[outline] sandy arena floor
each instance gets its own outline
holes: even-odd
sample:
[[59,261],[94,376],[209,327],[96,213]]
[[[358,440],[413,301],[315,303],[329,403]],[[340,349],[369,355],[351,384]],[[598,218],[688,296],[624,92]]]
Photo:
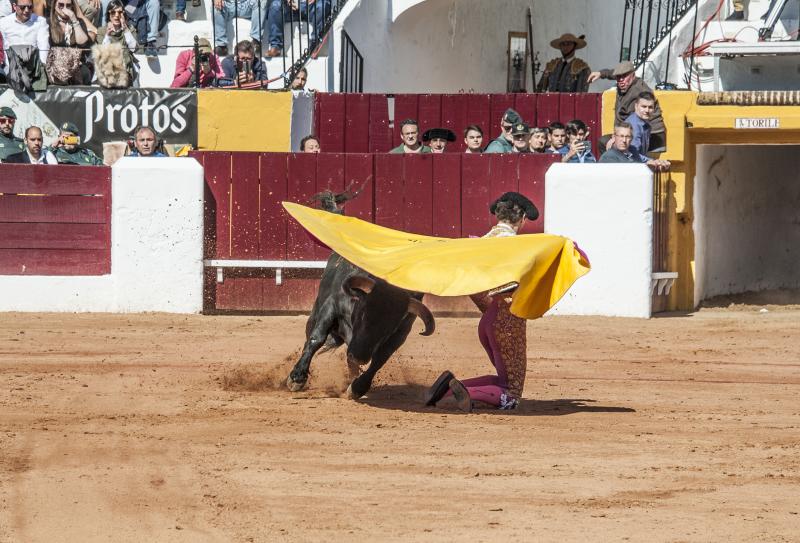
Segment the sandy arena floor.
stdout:
[[653,319],[549,318],[529,323],[529,366],[525,402],[515,414],[485,411],[470,415],[419,406],[424,386],[446,367],[465,377],[486,373],[490,368],[477,340],[475,319],[439,319],[437,333],[428,339],[415,334],[379,376],[379,384],[360,404],[338,396],[348,383],[341,351],[317,359],[309,391],[293,394],[280,387],[302,344],[304,317],[1,314],[0,328],[0,542],[186,541],[313,541],[800,541],[800,308],[744,307]]

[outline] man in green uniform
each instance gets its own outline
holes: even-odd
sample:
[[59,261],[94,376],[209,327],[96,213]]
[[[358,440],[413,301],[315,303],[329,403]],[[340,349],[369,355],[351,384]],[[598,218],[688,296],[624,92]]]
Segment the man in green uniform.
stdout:
[[17,118],[13,110],[9,107],[2,107],[0,110],[0,162],[5,161],[8,156],[22,152],[25,149],[23,140],[14,136],[13,131]]
[[514,125],[524,122],[519,114],[514,110],[510,108],[506,110],[501,119],[501,134],[486,147],[485,153],[512,153],[514,147],[513,143],[512,130]]
[[59,137],[56,143],[52,146],[51,150],[60,164],[86,165],[93,166],[103,165],[103,160],[89,149],[80,147],[79,142],[80,133],[78,128],[74,123],[66,122],[61,125]]

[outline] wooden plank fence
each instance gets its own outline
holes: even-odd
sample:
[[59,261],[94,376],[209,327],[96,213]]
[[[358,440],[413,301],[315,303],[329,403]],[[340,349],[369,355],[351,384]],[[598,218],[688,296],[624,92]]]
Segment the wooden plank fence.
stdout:
[[0,275],[101,275],[111,273],[111,168],[105,167],[0,164]]
[[[492,199],[509,190],[521,190],[544,212],[544,181],[546,170],[560,158],[554,155],[469,155],[465,154],[417,155],[326,153],[321,154],[196,152],[194,156],[204,165],[206,176],[206,241],[205,258],[219,260],[325,260],[330,252],[316,244],[282,209],[279,202],[287,200],[309,205],[312,195],[328,188],[339,191],[348,186],[363,187],[362,195],[347,204],[346,214],[382,225],[411,232],[454,238],[483,235],[493,224],[487,208]],[[207,293],[209,305],[219,310],[307,311],[311,308],[321,270],[283,269],[281,284],[277,286],[274,269],[226,269],[224,281],[218,284],[213,273],[207,273]],[[542,232],[543,212],[540,219],[527,225],[524,233]]]

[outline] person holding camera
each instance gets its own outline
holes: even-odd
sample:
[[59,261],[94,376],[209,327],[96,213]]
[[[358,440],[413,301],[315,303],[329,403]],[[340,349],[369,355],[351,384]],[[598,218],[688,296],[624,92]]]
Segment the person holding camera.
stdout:
[[582,121],[577,119],[568,122],[565,129],[569,144],[561,148],[561,152],[563,156],[562,162],[567,163],[596,163],[597,161],[591,150],[591,144],[587,139],[589,132],[587,125]]
[[[218,78],[224,77],[224,73],[220,64],[219,58],[213,53],[210,43],[207,39],[202,38],[198,40],[198,62],[195,61],[195,48],[180,52],[177,58],[174,78],[170,86],[172,88],[193,87],[198,86],[202,88],[214,86]],[[199,80],[195,71],[199,64]]]
[[229,56],[222,60],[222,68],[225,78],[233,82],[234,85],[241,86],[260,81],[264,81],[268,78],[262,60],[256,57],[254,47],[252,42],[245,40],[237,44],[234,56]]
[[70,122],[65,122],[60,127],[59,139],[49,148],[52,152],[59,164],[65,164],[95,166],[103,165],[103,160],[91,150],[80,146],[81,142],[79,130],[75,124]]

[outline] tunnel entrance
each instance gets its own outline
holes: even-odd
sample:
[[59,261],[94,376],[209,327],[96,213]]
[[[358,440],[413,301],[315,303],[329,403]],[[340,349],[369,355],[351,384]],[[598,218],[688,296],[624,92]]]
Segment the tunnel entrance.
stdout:
[[708,305],[715,305],[712,299],[730,295],[741,295],[744,302],[788,304],[800,303],[800,166],[800,145],[698,145],[694,191],[695,279],[694,303],[697,307],[706,300]]

